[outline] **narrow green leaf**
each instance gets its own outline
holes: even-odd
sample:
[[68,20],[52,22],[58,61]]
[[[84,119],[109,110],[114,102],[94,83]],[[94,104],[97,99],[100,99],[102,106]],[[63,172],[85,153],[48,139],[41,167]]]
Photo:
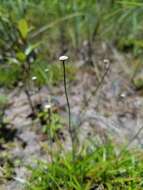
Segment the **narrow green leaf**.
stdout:
[[18,28],[21,34],[21,35],[24,39],[27,38],[28,33],[29,29],[28,28],[28,24],[26,20],[25,19],[21,19],[18,23]]

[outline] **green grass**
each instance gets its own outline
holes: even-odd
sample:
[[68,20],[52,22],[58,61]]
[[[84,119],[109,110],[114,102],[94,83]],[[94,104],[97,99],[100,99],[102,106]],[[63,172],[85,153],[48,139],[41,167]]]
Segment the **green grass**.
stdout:
[[[44,63],[37,62],[32,68],[31,76],[36,76],[37,78],[36,84],[40,86],[47,84],[54,85],[58,85],[62,80],[63,82],[63,71],[62,64],[59,63],[61,62],[56,62],[52,64]],[[69,63],[66,66],[67,75],[69,80],[73,81],[76,75],[77,71],[77,70],[75,66]]]
[[15,24],[19,20],[25,18],[29,24],[31,33],[29,37],[30,41],[34,35],[34,40],[42,40],[44,44],[48,43],[51,39],[55,44],[62,43],[66,40],[72,47],[80,47],[84,40],[92,40],[96,37],[101,39],[115,41],[120,49],[123,49],[124,46],[133,46],[133,50],[135,54],[138,54],[140,49],[143,45],[142,36],[142,23],[143,17],[142,13],[143,9],[143,2],[140,0],[123,0],[115,1],[109,0],[103,1],[89,0],[88,2],[85,0],[70,0],[67,2],[64,0],[59,1],[57,0],[52,1],[48,0],[38,1],[38,12],[37,9],[37,0],[26,1],[28,0],[16,0],[12,1],[8,0],[6,1],[0,0],[1,5],[0,6],[1,13],[4,17],[9,12],[10,16]]
[[94,147],[91,145],[87,148],[82,150],[75,158],[73,163],[72,157],[70,153],[66,153],[62,155],[57,154],[54,158],[53,163],[46,163],[39,160],[34,168],[30,167],[31,176],[28,182],[27,180],[26,190],[90,190],[95,189],[98,187],[102,187],[102,189],[111,190],[139,190],[143,189],[143,181],[142,183],[143,175],[143,152],[125,151],[119,159],[117,153],[116,147],[110,144],[98,147]]
[[[59,62],[52,64],[45,63],[41,61],[40,61],[33,63],[31,69],[31,73],[29,77],[32,79],[33,75],[37,77],[37,79],[34,83],[34,85],[41,87],[41,86],[46,85],[58,85],[62,80],[63,82],[63,71],[62,64],[59,63]],[[18,81],[19,83],[22,79],[21,74],[21,69],[19,64],[19,66],[15,65],[12,65],[8,67],[1,67],[0,70],[0,86],[4,86],[6,88],[13,88],[13,87],[18,85]],[[73,65],[69,63],[66,68],[67,70],[68,79],[72,81],[73,80],[74,80],[77,70],[74,65]],[[31,81],[32,83],[32,80]]]
[[20,77],[20,68],[16,66],[11,66],[13,67],[9,67],[3,68],[5,67],[0,68],[0,86],[2,86],[10,88],[14,86],[14,84],[16,84]]

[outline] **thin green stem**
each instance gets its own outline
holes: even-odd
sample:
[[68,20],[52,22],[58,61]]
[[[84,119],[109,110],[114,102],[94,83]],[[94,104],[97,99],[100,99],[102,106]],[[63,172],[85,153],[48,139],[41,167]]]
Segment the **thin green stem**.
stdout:
[[52,143],[53,145],[52,141],[51,128],[52,120],[52,116],[51,109],[48,109],[48,132],[50,144],[50,151],[51,161],[53,165],[53,152],[52,147],[53,149]]
[[66,76],[66,72],[65,61],[63,61],[63,67],[64,81],[64,86],[66,99],[67,103],[68,111],[69,123],[69,127],[68,125],[69,129],[69,132],[71,140],[72,146],[72,151],[73,161],[74,159],[74,142],[73,133],[71,125],[71,114],[70,105],[68,97],[67,89]]

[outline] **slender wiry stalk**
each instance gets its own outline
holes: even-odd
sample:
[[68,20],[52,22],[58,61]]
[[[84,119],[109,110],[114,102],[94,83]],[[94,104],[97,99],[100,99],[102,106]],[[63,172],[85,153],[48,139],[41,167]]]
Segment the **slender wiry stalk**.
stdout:
[[35,108],[34,108],[30,94],[26,86],[25,87],[25,94],[26,94],[29,105],[32,111],[32,113],[35,117],[36,113]]
[[123,148],[120,152],[118,156],[118,160],[122,155],[128,148],[135,139],[136,139],[143,129],[143,125],[142,128],[141,126],[135,134]]
[[101,78],[101,79],[97,85],[97,86],[94,92],[94,97],[96,95],[99,89],[103,83],[105,78],[108,73],[110,69],[111,64],[110,62],[108,66],[107,64],[107,68],[105,68],[105,70]]
[[22,69],[23,83],[24,90],[27,97],[28,102],[32,112],[33,116],[36,116],[36,111],[32,101],[31,96],[29,92],[30,82],[29,84],[30,78],[30,69],[31,71],[30,63],[26,62],[26,63],[22,65]]
[[70,105],[68,97],[67,89],[66,78],[66,71],[65,62],[63,59],[62,64],[63,62],[63,67],[64,81],[64,86],[66,99],[68,108],[68,112],[69,122],[69,127],[68,125],[69,129],[69,132],[71,140],[72,146],[72,151],[73,161],[74,159],[74,142],[73,133],[71,125],[71,114]]
[[48,111],[48,132],[50,144],[50,149],[51,147],[50,153],[51,157],[51,161],[53,164],[53,152],[52,147],[53,149],[52,143],[53,145],[52,140],[51,129],[52,117],[51,108],[49,108]]

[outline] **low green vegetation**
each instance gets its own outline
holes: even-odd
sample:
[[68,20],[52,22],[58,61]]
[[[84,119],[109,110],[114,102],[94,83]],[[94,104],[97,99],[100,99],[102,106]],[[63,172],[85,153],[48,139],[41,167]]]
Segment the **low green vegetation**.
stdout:
[[1,164],[0,169],[0,184],[1,184],[7,181],[7,180],[11,180],[14,174],[14,164],[15,164],[9,154],[5,152],[3,152],[0,157]]
[[[31,82],[29,83],[32,83],[32,77],[35,76],[37,77],[36,82],[35,80],[34,85],[40,87],[44,85],[57,85],[62,81],[63,77],[62,72],[62,68],[60,64],[58,63],[51,64],[45,63],[41,64],[40,62],[36,62],[32,65],[29,79]],[[8,88],[12,88],[18,85],[20,81],[22,82],[21,68],[19,66],[15,66],[9,66],[5,68],[1,68],[0,71],[0,85],[1,87],[4,86]],[[67,64],[67,71],[69,80],[74,80],[77,70],[74,65],[69,64],[68,66]]]
[[1,110],[5,108],[8,104],[9,99],[8,101],[8,99],[9,98],[4,95],[0,95],[0,108]]
[[[60,83],[63,79],[62,65],[58,62],[57,62],[53,64],[48,64],[46,63],[40,64],[40,62],[37,62],[39,63],[35,63],[32,67],[31,76],[32,79],[32,76],[36,76],[37,78],[37,80],[35,82],[36,85],[41,86],[47,84],[52,85],[56,85]],[[74,65],[70,64],[68,64],[66,68],[68,76],[68,79],[72,81],[73,80],[75,79],[76,74],[77,70]]]
[[42,112],[38,113],[38,117],[41,123],[43,128],[42,130],[45,135],[46,133],[49,139],[51,138],[51,140],[56,140],[57,138],[57,134],[59,131],[59,130],[63,128],[62,121],[61,117],[56,113],[51,113],[50,107],[49,109]]
[[70,153],[61,154],[56,154],[52,163],[48,163],[40,161],[39,160],[35,166],[29,168],[31,172],[31,176],[29,180],[26,184],[26,190],[65,190],[90,190],[99,188],[109,190],[133,190],[138,189],[138,190],[143,188],[143,181],[142,183],[143,175],[143,153],[135,151],[124,151],[120,157],[118,157],[117,149],[112,145],[107,143],[107,145],[99,146],[94,146],[91,143],[90,146],[87,146],[80,150],[80,151],[76,156],[74,162]]
[[[141,39],[142,30],[141,26],[142,22],[142,10],[143,2],[140,0],[122,0],[117,1],[111,0],[104,1],[90,0],[88,2],[79,0],[70,0],[67,4],[66,0],[59,1],[57,0],[52,1],[48,0],[39,1],[33,0],[13,0],[15,1],[7,0],[8,1],[1,0],[1,16],[4,22],[8,22],[9,19],[11,23],[18,25],[18,28],[24,27],[22,34],[24,38],[30,32],[28,39],[30,42],[34,39],[42,39],[47,40],[47,47],[51,46],[51,42],[48,46],[48,43],[52,40],[55,44],[58,39],[62,43],[65,39],[67,43],[69,40],[73,47],[80,45],[85,39],[94,39],[95,37],[113,40],[117,42],[122,49],[125,45],[131,48],[134,46],[136,50],[142,48],[142,37]],[[24,23],[26,21],[28,24],[28,30]],[[38,9],[36,7],[38,1]],[[43,45],[46,47],[46,44]],[[1,30],[3,29],[1,26]]]

